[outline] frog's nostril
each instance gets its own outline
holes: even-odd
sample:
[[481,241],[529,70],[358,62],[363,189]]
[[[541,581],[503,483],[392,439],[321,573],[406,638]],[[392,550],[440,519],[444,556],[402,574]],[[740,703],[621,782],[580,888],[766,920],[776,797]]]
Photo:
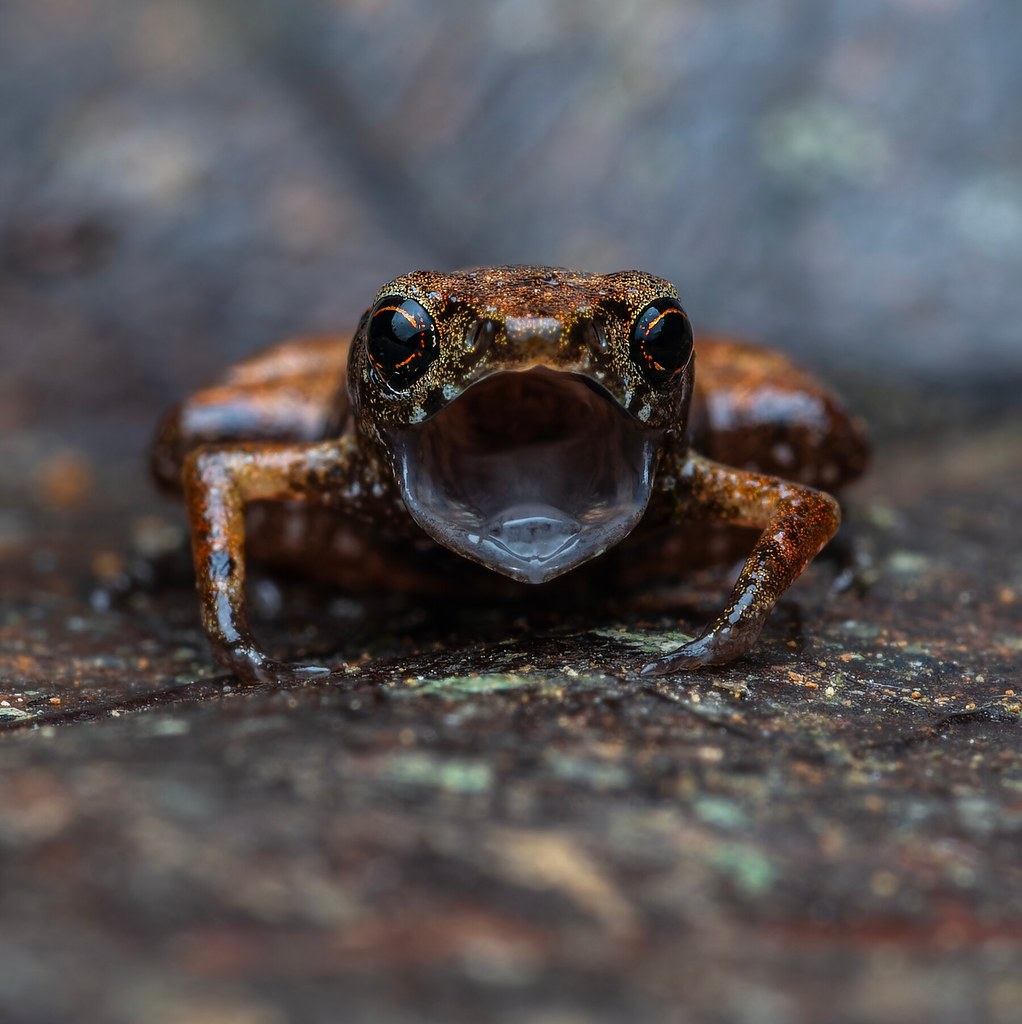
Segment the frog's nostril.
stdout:
[[471,325],[465,333],[465,345],[467,350],[480,355],[490,347],[499,330],[499,323],[492,319],[484,318]]
[[606,351],[608,347],[608,338],[605,325],[594,320],[580,320],[576,328],[579,341],[592,352],[600,353]]

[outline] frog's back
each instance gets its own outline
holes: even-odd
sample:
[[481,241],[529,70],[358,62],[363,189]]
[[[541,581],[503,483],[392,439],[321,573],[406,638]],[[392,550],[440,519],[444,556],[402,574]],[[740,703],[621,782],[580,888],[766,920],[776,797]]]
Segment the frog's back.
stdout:
[[695,384],[691,417],[691,444],[698,452],[722,464],[772,475],[831,492],[838,491],[861,475],[868,460],[869,448],[861,424],[849,416],[831,391],[778,350],[730,338],[710,336],[697,340]]
[[158,483],[167,490],[180,491],[183,463],[189,453],[203,445],[225,445],[250,442],[304,443],[335,437],[351,429],[346,379],[350,337],[342,335],[316,335],[289,339],[228,368],[218,380],[179,403],[161,421],[151,451],[151,469]]

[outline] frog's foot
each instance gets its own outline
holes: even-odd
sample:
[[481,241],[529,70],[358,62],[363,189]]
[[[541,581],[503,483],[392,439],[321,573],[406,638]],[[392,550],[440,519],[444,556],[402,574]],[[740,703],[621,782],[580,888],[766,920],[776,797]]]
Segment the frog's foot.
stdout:
[[348,466],[352,452],[346,440],[318,444],[197,449],[186,460],[183,479],[188,502],[202,621],[217,660],[236,675],[241,684],[288,685],[328,676],[332,669],[322,665],[284,664],[271,660],[258,645],[248,623],[245,584],[245,506],[256,501],[291,500],[315,500],[335,485],[329,469]]
[[737,626],[728,625],[715,627],[675,650],[644,665],[640,670],[640,676],[648,678],[729,663],[750,649],[758,637],[762,624],[762,619],[756,622],[744,623]]
[[319,664],[278,662],[268,658],[260,649],[253,647],[242,647],[233,649],[218,655],[218,660],[237,677],[239,683],[243,685],[262,685],[281,686],[307,682],[323,678],[335,670],[331,667]]
[[775,478],[721,466],[697,455],[691,455],[684,468],[689,499],[699,507],[712,509],[720,521],[761,528],[763,532],[747,558],[726,605],[713,624],[694,640],[643,667],[641,674],[646,677],[728,663],[746,653],[756,641],[766,619],[778,599],[834,534],[840,522],[840,509],[835,500],[823,493]]

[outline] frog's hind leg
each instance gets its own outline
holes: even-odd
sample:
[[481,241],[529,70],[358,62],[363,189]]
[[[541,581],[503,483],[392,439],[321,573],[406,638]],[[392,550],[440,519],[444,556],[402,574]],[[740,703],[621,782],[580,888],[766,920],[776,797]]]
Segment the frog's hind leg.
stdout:
[[860,425],[848,416],[836,398],[819,382],[780,353],[764,347],[727,338],[699,339],[696,348],[696,383],[692,416],[693,428],[692,447],[714,461],[780,477],[833,492],[858,477],[866,465],[869,449]]
[[794,483],[717,464],[694,454],[688,458],[677,485],[677,515],[686,521],[703,515],[731,525],[762,528],[762,533],[746,561],[725,608],[699,637],[642,668],[642,675],[662,675],[676,671],[727,663],[746,652],[755,642],[768,615],[780,596],[831,538],[841,521],[838,503],[827,494]]
[[[696,384],[693,406],[693,448],[716,462],[779,477],[834,493],[856,479],[867,465],[869,449],[861,424],[848,416],[835,396],[816,379],[779,352],[757,345],[724,337],[712,337],[698,341]],[[834,592],[852,590],[861,594],[867,590],[873,575],[872,559],[866,545],[847,525],[823,554],[834,567]]]
[[151,468],[156,481],[167,490],[181,491],[184,462],[189,453],[203,445],[248,442],[312,442],[339,435],[348,415],[348,404],[345,377],[349,340],[342,336],[308,336],[288,340],[231,367],[213,385],[198,392],[170,411],[158,428],[151,454]]

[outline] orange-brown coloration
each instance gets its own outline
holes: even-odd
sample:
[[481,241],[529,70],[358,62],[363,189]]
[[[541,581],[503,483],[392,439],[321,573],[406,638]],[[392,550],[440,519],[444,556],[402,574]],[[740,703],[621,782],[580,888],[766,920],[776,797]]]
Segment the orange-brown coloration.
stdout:
[[323,668],[274,664],[261,650],[248,627],[244,594],[246,549],[271,561],[297,563],[352,585],[459,587],[452,556],[430,540],[409,513],[393,440],[431,419],[485,378],[489,392],[522,406],[473,412],[484,434],[502,421],[529,416],[536,394],[490,385],[543,366],[546,380],[585,381],[590,401],[609,402],[655,449],[650,466],[653,482],[644,518],[621,546],[637,551],[653,540],[660,564],[694,522],[722,523],[762,530],[723,611],[698,638],[644,668],[652,676],[731,660],[749,649],[779,596],[834,534],[841,516],[836,501],[813,487],[837,487],[861,473],[867,454],[861,435],[822,386],[775,352],[727,339],[703,339],[696,344],[697,383],[692,359],[665,382],[648,383],[628,352],[635,320],[652,301],[678,297],[669,283],[639,272],[593,275],[542,267],[502,267],[451,274],[420,272],[399,278],[382,288],[375,301],[397,296],[421,303],[439,342],[412,382],[399,391],[385,386],[366,348],[367,311],[351,343],[342,337],[293,340],[230,371],[223,382],[187,400],[165,419],[153,450],[154,473],[164,486],[183,489],[188,503],[203,620],[218,658],[246,681]]

